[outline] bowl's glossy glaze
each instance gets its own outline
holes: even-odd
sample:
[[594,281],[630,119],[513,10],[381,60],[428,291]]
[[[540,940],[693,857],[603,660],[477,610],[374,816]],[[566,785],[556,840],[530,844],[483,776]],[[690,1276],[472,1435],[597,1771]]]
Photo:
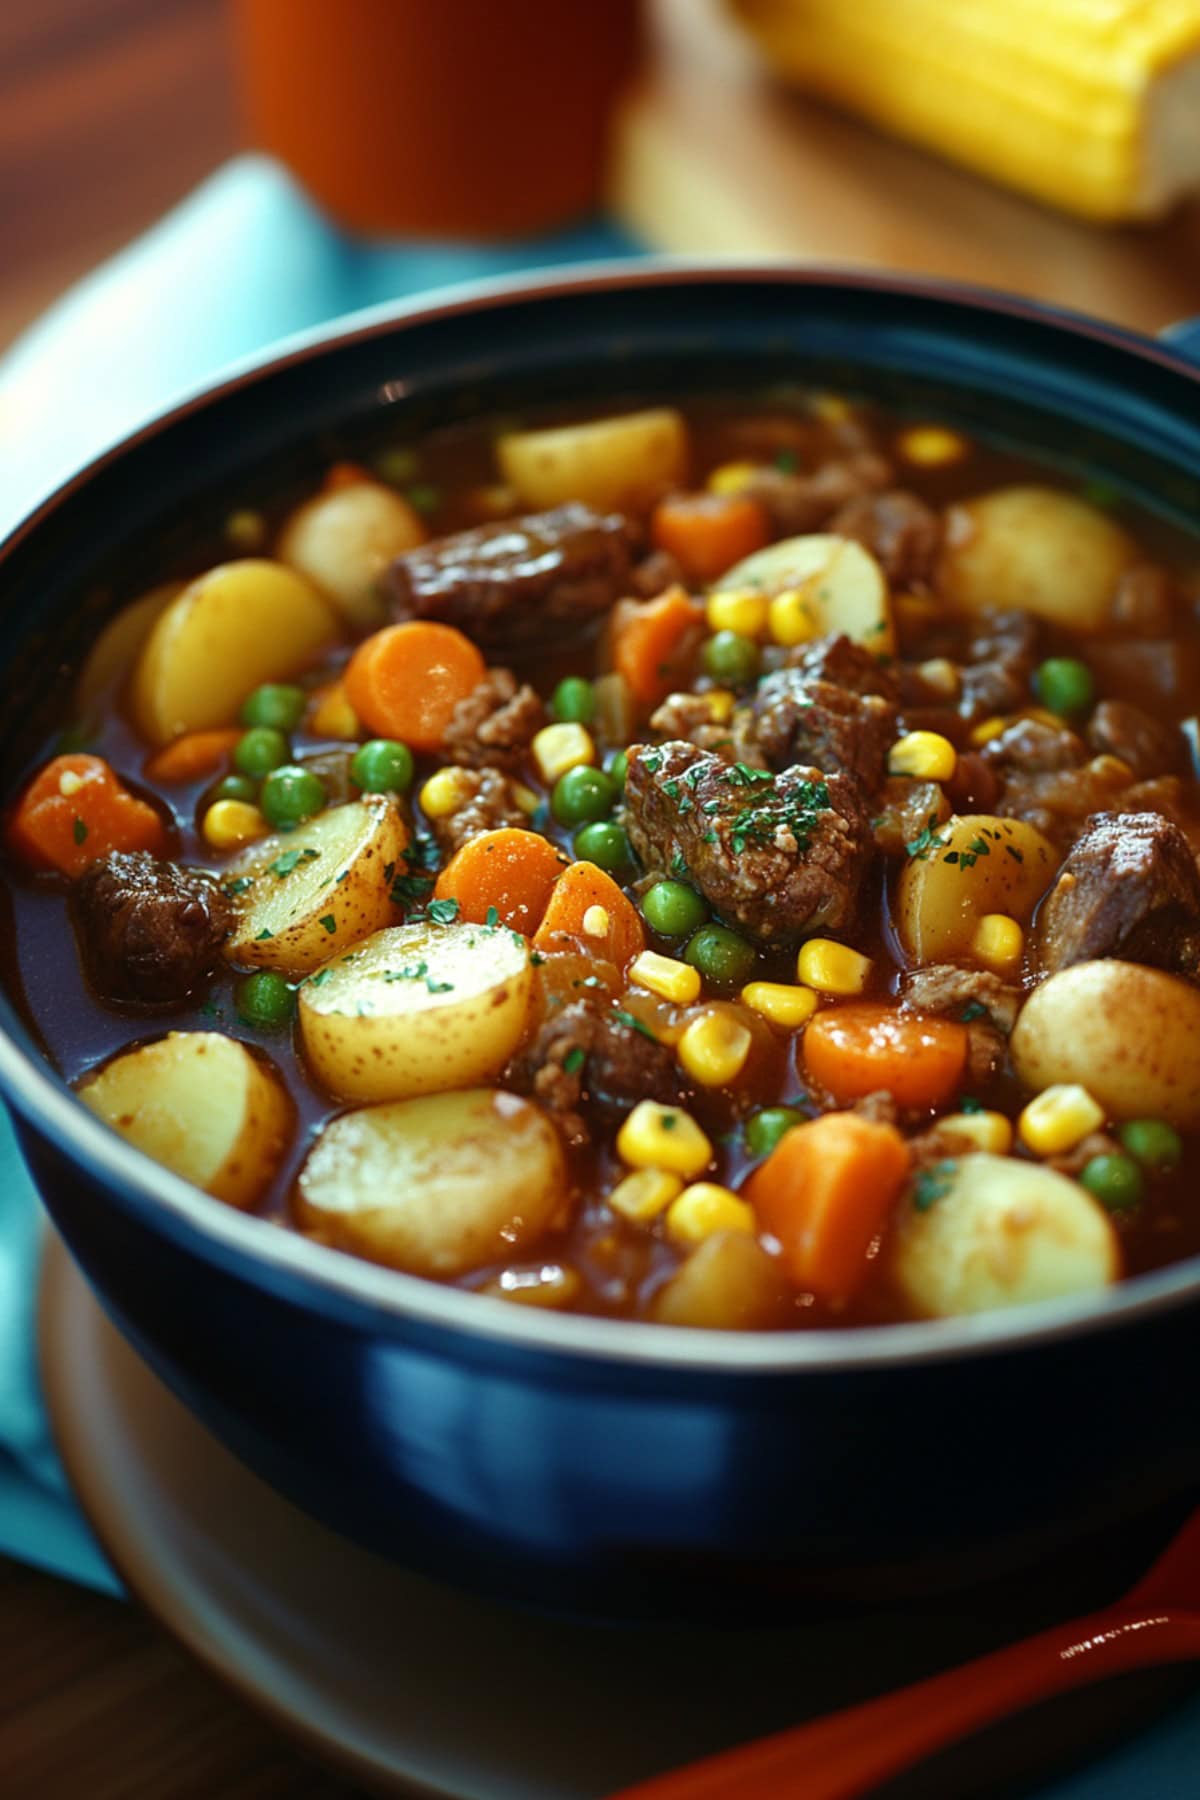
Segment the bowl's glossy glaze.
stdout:
[[[371,1268],[217,1205],[130,1152],[69,1097],[1,996],[0,1081],[46,1204],[113,1316],[170,1386],[258,1472],[324,1520],[409,1565],[534,1603],[619,1615],[665,1608],[746,1611],[955,1591],[1054,1559],[1087,1570],[1104,1535],[1153,1512],[1165,1527],[1200,1486],[1195,1370],[1200,1359],[1200,1269],[1184,1264],[1125,1285],[1096,1304],[1046,1307],[1022,1316],[858,1332],[733,1337],[536,1314]],[[867,276],[640,267],[453,296],[307,341],[182,407],[83,473],[0,549],[4,684],[52,717],[64,656],[142,567],[214,509],[289,477],[324,436],[393,408],[418,422],[555,395],[678,390],[775,377],[855,389],[1001,433],[1050,457],[1075,458],[1183,517],[1200,517],[1200,381],[1182,359],[1144,341],[1018,302]],[[0,719],[0,754],[10,772],[30,717]]]

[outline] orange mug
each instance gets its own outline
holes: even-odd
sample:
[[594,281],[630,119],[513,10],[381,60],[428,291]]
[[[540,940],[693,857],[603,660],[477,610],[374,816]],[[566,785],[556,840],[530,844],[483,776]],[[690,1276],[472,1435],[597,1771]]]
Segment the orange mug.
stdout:
[[565,223],[594,207],[603,183],[608,121],[615,98],[633,69],[639,45],[639,0],[234,0],[234,27],[246,112],[253,141],[283,159],[314,196],[345,226],[365,231],[500,239]]

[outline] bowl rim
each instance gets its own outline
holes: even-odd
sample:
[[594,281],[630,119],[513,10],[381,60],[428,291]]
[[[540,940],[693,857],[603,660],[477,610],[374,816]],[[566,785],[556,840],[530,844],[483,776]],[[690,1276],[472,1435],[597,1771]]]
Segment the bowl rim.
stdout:
[[[134,1150],[83,1106],[55,1070],[40,1065],[0,1028],[0,1094],[35,1132],[97,1175],[116,1203],[182,1249],[306,1305],[331,1301],[375,1329],[412,1324],[525,1351],[604,1364],[728,1376],[820,1374],[932,1363],[1039,1347],[1134,1323],[1200,1301],[1200,1260],[1195,1257],[1121,1282],[1103,1294],[957,1318],[869,1326],[781,1331],[722,1331],[526,1308],[377,1265],[311,1241],[262,1217],[226,1206]],[[1070,310],[976,284],[826,265],[649,257],[542,269],[432,290],[414,299],[376,305],[306,330],[230,365],[122,436],[54,489],[0,543],[0,566],[80,489],[133,448],[255,381],[332,351],[412,326],[514,303],[537,305],[582,294],[658,286],[714,283],[846,288],[938,302],[947,307],[1054,328],[1140,358],[1200,387],[1198,365],[1144,335]]]

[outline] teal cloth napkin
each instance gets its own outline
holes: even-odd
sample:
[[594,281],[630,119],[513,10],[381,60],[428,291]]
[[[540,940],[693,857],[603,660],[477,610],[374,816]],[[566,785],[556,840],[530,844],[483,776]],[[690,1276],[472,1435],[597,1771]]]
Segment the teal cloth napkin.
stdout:
[[[499,247],[366,243],[343,236],[316,210],[279,164],[247,155],[221,169],[150,232],[75,287],[20,339],[0,364],[0,537],[80,464],[233,362],[343,314],[443,285],[540,266],[629,254],[640,247],[603,222],[520,245]],[[39,1392],[35,1354],[35,1312],[41,1212],[6,1118],[0,1108],[0,1551],[96,1588],[119,1594],[119,1584],[75,1507],[53,1448]],[[1096,1766],[1038,1792],[1043,1800],[1187,1800],[1200,1793],[1200,1707],[1185,1707]]]

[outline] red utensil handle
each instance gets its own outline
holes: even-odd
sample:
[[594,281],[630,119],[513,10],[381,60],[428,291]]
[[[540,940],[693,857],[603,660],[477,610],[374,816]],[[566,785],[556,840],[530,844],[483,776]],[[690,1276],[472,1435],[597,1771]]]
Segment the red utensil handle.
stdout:
[[985,1724],[1052,1695],[1136,1667],[1200,1657],[1200,1617],[1191,1614],[1110,1609],[1059,1626],[947,1672],[873,1700],[696,1763],[611,1795],[608,1800],[849,1800]]

